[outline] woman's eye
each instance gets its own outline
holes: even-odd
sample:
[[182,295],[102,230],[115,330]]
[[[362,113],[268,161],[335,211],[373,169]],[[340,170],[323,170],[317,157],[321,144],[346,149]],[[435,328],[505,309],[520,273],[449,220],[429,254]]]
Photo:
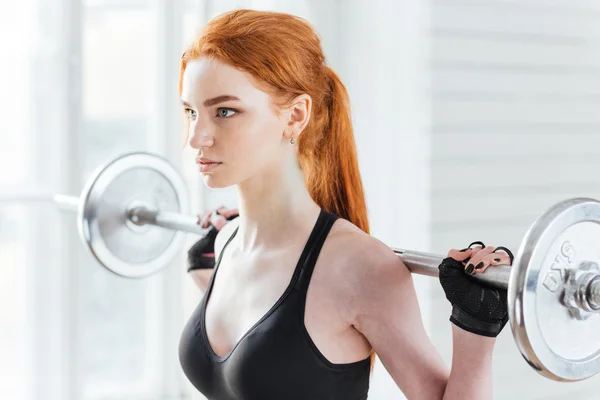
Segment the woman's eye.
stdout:
[[219,108],[217,113],[219,118],[229,118],[233,116],[236,112],[235,110],[227,108]]
[[187,114],[188,119],[194,119],[196,116],[196,112],[194,110],[187,108],[185,110],[186,116]]

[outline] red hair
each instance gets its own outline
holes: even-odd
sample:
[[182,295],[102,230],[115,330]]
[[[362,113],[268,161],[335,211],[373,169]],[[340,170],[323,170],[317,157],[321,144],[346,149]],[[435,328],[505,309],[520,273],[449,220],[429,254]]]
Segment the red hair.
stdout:
[[[312,99],[311,119],[298,139],[298,160],[309,192],[313,200],[323,209],[349,221],[368,234],[370,233],[365,198],[355,145],[347,90],[335,72],[326,64],[319,37],[306,20],[289,14],[254,10],[237,10],[217,16],[206,25],[200,35],[182,55],[179,84],[179,91],[181,95],[183,76],[188,62],[203,57],[217,59],[249,74],[259,82],[263,83],[274,98],[284,104],[300,94],[309,94]],[[375,352],[371,356],[371,367],[373,367]]]

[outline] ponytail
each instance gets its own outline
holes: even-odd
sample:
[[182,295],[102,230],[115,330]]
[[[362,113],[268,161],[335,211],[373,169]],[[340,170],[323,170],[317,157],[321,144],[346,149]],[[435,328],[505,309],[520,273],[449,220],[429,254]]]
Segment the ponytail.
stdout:
[[299,145],[299,158],[300,166],[305,174],[307,186],[312,199],[325,210],[350,221],[366,233],[370,233],[365,197],[359,167],[351,119],[348,93],[345,87],[335,72],[330,67],[325,67],[330,81],[330,90],[325,103],[325,119],[320,142],[308,152],[303,151],[303,135],[300,135]]

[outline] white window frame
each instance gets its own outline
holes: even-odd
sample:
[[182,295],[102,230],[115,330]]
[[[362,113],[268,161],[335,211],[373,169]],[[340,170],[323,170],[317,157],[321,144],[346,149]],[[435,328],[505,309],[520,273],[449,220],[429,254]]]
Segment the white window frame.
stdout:
[[[36,55],[34,62],[47,63],[55,79],[51,86],[35,85],[35,80],[44,79],[44,68],[32,68],[34,108],[46,112],[35,121],[45,129],[34,126],[31,141],[31,185],[2,187],[0,200],[24,204],[29,214],[25,228],[28,248],[34,249],[27,259],[27,350],[28,380],[32,399],[80,400],[83,395],[82,375],[79,367],[81,363],[79,318],[81,314],[79,296],[82,286],[78,268],[83,247],[76,228],[75,215],[71,212],[56,213],[51,194],[56,193],[78,196],[81,185],[80,171],[82,166],[79,139],[82,122],[82,56],[83,8],[81,0],[61,0],[59,5],[37,0],[38,16],[50,11],[56,14],[52,22],[62,28],[53,30],[52,47]],[[150,389],[134,388],[128,393],[126,389],[113,387],[103,398],[181,399],[197,396],[189,391],[180,367],[176,348],[181,330],[187,316],[182,307],[182,285],[187,277],[182,267],[185,262],[183,251],[181,256],[160,274],[152,278],[148,294],[158,307],[152,318],[147,318],[147,329],[153,335],[148,342],[156,344],[155,368],[149,371],[147,382],[160,382]],[[154,110],[150,114],[156,119],[148,125],[156,128],[148,132],[146,150],[166,157],[178,167],[181,163],[181,142],[173,139],[172,133],[180,127],[177,93],[179,46],[185,0],[156,0],[152,3],[157,45],[155,69],[159,84],[156,88]],[[52,260],[46,269],[43,263]]]

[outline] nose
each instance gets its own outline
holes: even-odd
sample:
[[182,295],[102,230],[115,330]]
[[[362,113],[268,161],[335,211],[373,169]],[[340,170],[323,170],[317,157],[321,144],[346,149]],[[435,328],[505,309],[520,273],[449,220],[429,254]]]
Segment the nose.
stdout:
[[214,143],[214,136],[209,133],[204,129],[199,125],[201,124],[196,123],[189,128],[192,130],[191,135],[189,142],[190,146],[195,149],[199,149],[202,147],[211,147]]

